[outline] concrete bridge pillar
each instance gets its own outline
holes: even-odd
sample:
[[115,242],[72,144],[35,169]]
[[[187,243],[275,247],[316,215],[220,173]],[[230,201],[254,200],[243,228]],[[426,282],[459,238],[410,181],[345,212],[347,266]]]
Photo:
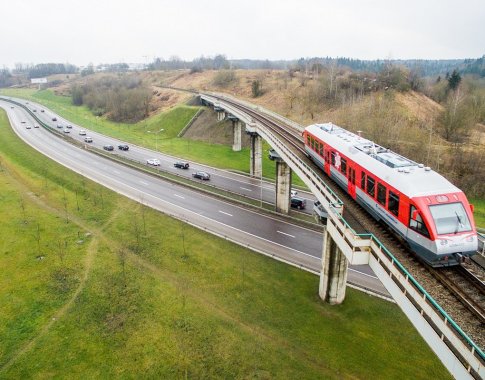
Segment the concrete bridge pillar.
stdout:
[[233,120],[233,128],[234,140],[233,145],[232,147],[233,151],[241,151],[242,143],[241,145],[242,137],[242,122],[238,120]]
[[332,305],[340,304],[344,301],[346,289],[348,262],[346,258],[328,232],[325,229],[322,259],[322,270],[320,275],[319,294],[320,298],[326,302]]
[[251,134],[250,141],[250,176],[258,178],[262,177],[262,137],[256,134]]
[[225,119],[226,115],[227,114],[223,111],[217,111],[217,120],[219,121],[223,121]]
[[281,160],[277,160],[276,163],[276,212],[285,213],[289,213],[290,202],[291,180],[291,169],[285,162]]

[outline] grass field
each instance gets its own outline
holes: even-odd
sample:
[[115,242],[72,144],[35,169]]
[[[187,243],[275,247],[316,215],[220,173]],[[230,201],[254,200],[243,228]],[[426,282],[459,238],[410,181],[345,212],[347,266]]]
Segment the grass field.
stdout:
[[350,289],[345,302],[339,306],[330,306],[321,302],[317,296],[318,277],[259,255],[139,205],[83,178],[50,161],[18,140],[8,127],[4,112],[0,112],[0,210],[2,217],[0,255],[0,378],[136,378],[296,378],[305,379],[328,378],[450,378],[447,372],[396,306]]

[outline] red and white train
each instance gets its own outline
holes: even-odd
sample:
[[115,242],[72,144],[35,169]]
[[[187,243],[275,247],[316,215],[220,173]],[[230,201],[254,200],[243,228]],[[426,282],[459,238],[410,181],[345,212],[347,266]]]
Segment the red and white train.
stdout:
[[465,194],[442,176],[429,168],[414,162],[353,133],[330,123],[309,125],[303,134],[307,154],[322,170],[343,188],[376,219],[384,222],[407,242],[413,251],[433,267],[456,265],[467,257],[476,254],[478,242],[473,216],[473,206],[469,204]]

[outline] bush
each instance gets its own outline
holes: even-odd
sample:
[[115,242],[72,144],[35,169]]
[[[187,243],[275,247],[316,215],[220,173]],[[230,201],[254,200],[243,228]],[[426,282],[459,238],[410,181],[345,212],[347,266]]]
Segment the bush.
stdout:
[[212,81],[213,84],[219,87],[228,87],[231,83],[236,82],[236,76],[234,70],[219,70],[215,76]]

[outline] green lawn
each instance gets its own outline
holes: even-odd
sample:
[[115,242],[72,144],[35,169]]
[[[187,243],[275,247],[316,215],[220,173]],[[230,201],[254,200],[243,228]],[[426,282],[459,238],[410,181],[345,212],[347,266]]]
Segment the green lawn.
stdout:
[[[2,217],[0,255],[0,379],[25,378],[293,378],[306,379],[329,378],[341,379],[358,378],[451,378],[396,305],[348,289],[346,301],[341,306],[330,306],[320,301],[317,294],[318,277],[257,254],[137,204],[79,176],[46,158],[21,142],[8,127],[5,114],[0,111],[0,210]],[[37,244],[37,225],[40,225],[40,245]]]

